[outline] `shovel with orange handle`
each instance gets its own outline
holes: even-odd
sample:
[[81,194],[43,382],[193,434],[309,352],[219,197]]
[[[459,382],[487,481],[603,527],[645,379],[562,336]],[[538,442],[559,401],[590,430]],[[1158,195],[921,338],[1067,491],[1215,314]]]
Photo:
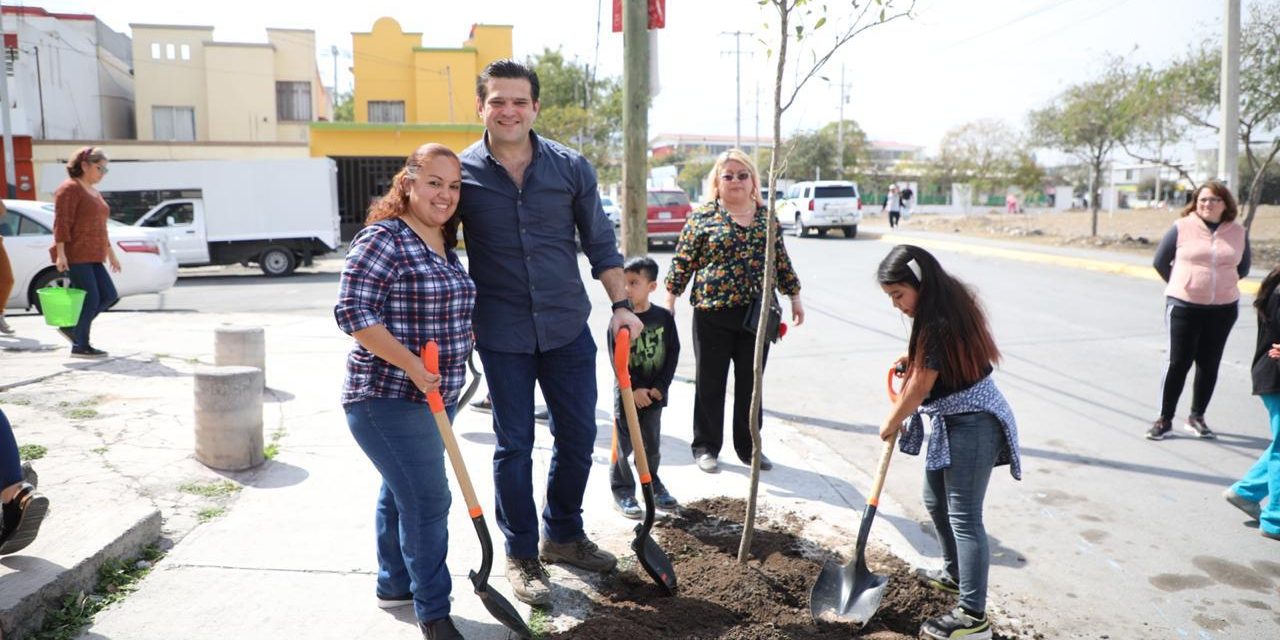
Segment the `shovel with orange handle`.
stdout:
[[650,535],[655,518],[655,502],[653,486],[638,418],[628,367],[630,348],[630,330],[623,327],[616,333],[613,360],[632,446],[634,459],[645,502],[645,518],[635,529],[636,536],[631,546],[644,570],[668,596],[676,592],[676,576],[671,561]]
[[[877,470],[863,513],[855,546],[855,558],[845,565],[830,561],[826,562],[811,591],[811,615],[815,621],[850,622],[864,627],[878,609],[888,583],[888,577],[872,573],[865,563],[865,549],[897,437],[896,433],[884,442]],[[901,370],[895,367],[888,370],[887,391],[891,402],[896,402],[900,394],[894,387],[895,374]]]
[[[480,569],[469,574],[475,592],[491,615],[502,624],[523,639],[533,638],[532,632],[511,603],[493,589],[487,582],[492,568],[493,550],[490,534],[446,412],[441,394],[437,390],[428,394],[428,404],[435,420],[462,492],[469,513],[481,544],[482,556]],[[438,345],[430,340],[423,348],[421,354],[422,361],[427,371],[434,374],[439,374],[439,362]]]

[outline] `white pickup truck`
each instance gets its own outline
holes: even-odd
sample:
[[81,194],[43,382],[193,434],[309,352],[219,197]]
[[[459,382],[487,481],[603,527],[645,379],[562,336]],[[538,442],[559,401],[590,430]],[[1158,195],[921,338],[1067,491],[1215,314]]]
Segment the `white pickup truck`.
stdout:
[[789,225],[796,237],[803,237],[812,229],[824,237],[830,229],[840,229],[846,238],[854,238],[862,218],[862,206],[857,184],[847,181],[807,181],[796,183],[789,188],[786,198],[777,205],[776,215],[782,225]]
[[301,264],[309,264],[313,256],[339,249],[340,235],[335,162],[327,157],[277,160],[114,162],[98,188],[109,201],[144,194],[182,194],[157,202],[131,224],[163,232],[167,237],[167,245],[181,266],[257,263],[267,276],[286,276]]

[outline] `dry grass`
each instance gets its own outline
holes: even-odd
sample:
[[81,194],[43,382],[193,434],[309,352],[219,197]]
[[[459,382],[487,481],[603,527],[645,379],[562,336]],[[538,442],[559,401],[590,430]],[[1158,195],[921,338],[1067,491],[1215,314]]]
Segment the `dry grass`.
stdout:
[[[1098,215],[1098,237],[1090,237],[1091,215],[1090,211],[1048,212],[1035,212],[1024,214],[1007,214],[994,211],[966,216],[919,214],[912,216],[908,226],[930,231],[947,232],[1058,245],[1090,247],[1149,254],[1178,215],[1177,210],[1119,210],[1112,214],[1101,210]],[[1254,267],[1266,269],[1280,263],[1280,205],[1264,205],[1259,207],[1250,231]]]

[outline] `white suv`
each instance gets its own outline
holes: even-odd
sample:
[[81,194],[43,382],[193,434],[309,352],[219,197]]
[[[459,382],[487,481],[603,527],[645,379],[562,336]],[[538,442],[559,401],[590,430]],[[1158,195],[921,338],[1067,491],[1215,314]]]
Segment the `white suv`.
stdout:
[[829,229],[841,229],[847,238],[855,238],[862,217],[860,196],[855,182],[843,181],[809,181],[796,183],[790,187],[784,200],[777,205],[777,217],[783,225],[791,224],[796,237],[804,237],[810,229],[816,229],[820,236],[825,236]]

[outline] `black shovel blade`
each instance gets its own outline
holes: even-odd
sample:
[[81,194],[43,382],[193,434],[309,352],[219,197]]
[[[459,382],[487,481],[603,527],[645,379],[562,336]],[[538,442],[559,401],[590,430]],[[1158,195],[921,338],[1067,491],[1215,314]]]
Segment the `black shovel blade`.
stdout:
[[669,558],[653,539],[650,534],[655,518],[655,505],[652,485],[647,482],[642,484],[642,493],[645,499],[646,509],[644,520],[635,529],[636,536],[631,546],[644,570],[663,591],[667,595],[675,595],[677,583],[674,568]]
[[523,640],[530,640],[533,636],[532,632],[511,603],[500,594],[492,589],[476,572],[472,571],[470,575],[474,587],[474,591],[493,618],[512,631]]
[[888,581],[887,577],[871,573],[865,562],[865,550],[877,509],[875,505],[869,503],[865,508],[860,525],[853,559],[844,565],[829,561],[825,563],[811,592],[811,615],[815,622],[846,622],[865,626],[877,610],[883,597]]

